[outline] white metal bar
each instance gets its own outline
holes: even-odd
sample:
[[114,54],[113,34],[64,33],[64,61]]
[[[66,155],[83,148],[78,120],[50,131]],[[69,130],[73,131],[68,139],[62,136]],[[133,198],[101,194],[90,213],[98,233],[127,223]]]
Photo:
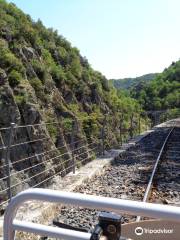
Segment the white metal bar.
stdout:
[[78,231],[71,230],[49,226],[45,226],[45,225],[28,222],[24,222],[16,220],[13,223],[13,229],[19,231],[33,233],[38,234],[42,236],[49,236],[49,237],[65,239],[70,240],[89,240],[91,236],[91,234]]
[[[5,213],[4,220],[4,240],[14,240],[15,231],[17,226],[12,224],[15,217],[17,211],[20,206],[25,202],[31,200],[38,200],[42,201],[75,205],[90,208],[109,211],[113,211],[118,213],[122,213],[132,215],[137,215],[144,216],[152,218],[159,218],[174,221],[180,222],[180,209],[179,207],[148,203],[129,200],[124,200],[113,198],[102,197],[70,192],[64,192],[53,190],[37,188],[35,189],[30,189],[22,192],[12,199],[7,208]],[[30,231],[24,225],[23,223],[18,222],[18,228],[23,227],[26,232]],[[49,234],[49,231],[44,234]]]

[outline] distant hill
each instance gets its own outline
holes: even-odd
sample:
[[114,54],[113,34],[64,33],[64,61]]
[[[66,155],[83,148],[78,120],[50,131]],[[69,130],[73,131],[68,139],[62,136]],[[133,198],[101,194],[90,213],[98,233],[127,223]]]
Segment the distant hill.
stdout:
[[144,109],[148,111],[161,110],[176,108],[180,109],[180,60],[178,61],[173,63],[161,73],[159,74],[151,81],[148,84],[140,83],[131,89],[131,97],[134,97],[140,103],[143,108]]
[[116,79],[111,79],[110,81],[115,88],[120,89],[128,89],[137,85],[142,82],[148,82],[154,79],[157,75],[157,73],[149,73],[151,74],[147,74],[139,77],[133,78]]

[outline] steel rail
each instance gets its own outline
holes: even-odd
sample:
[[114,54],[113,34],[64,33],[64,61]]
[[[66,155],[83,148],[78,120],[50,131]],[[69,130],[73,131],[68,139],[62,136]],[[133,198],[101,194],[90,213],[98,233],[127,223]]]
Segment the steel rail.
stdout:
[[[174,129],[174,126],[169,132],[164,141],[159,153],[154,166],[153,169],[152,173],[151,174],[150,179],[147,186],[143,199],[143,202],[147,202],[147,201],[149,197],[150,191],[153,183],[153,179],[157,169],[159,163],[162,156],[162,154],[164,151],[166,145],[168,141],[170,136]],[[137,216],[136,221],[137,222],[139,222],[141,218],[141,216]]]

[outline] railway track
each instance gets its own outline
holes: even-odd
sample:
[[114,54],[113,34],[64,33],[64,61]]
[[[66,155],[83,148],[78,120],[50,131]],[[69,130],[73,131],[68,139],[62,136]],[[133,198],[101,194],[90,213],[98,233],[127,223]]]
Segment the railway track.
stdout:
[[[180,200],[180,175],[179,171],[180,161],[180,127],[167,127],[159,128],[157,129],[137,144],[124,153],[110,166],[106,166],[101,175],[96,176],[80,186],[75,190],[78,192],[103,196],[135,200],[152,202],[178,205]],[[71,207],[63,206],[59,215],[58,215],[56,220],[76,227],[80,227],[90,229],[93,224],[94,226],[97,222],[98,211],[72,206]],[[124,216],[124,222],[133,222],[140,219],[140,217],[136,218],[137,217]]]
[[180,205],[180,170],[180,128],[178,127],[174,127],[166,143],[163,151],[160,157],[160,162],[159,166],[157,170],[157,173],[154,178],[154,186],[152,189],[152,191],[150,199],[151,202],[155,202],[157,201],[156,197],[158,193],[163,195],[161,197],[165,199],[164,203],[167,204],[176,205]]
[[[152,169],[152,171],[146,190],[143,198],[143,202],[153,202],[157,200],[156,198],[154,199],[152,199],[156,196],[157,198],[157,194],[155,194],[155,188],[156,190],[156,191],[159,195],[158,186],[158,177],[161,173],[162,170],[163,174],[163,183],[165,184],[164,178],[165,179],[169,180],[167,181],[168,183],[172,181],[171,180],[168,176],[168,175],[171,171],[171,176],[172,174],[174,175],[172,164],[174,163],[174,156],[175,155],[171,155],[171,163],[169,160],[168,150],[173,153],[174,154],[174,150],[172,150],[172,147],[177,146],[176,144],[178,143],[177,137],[176,134],[177,128],[173,127],[171,127],[165,139],[159,152],[158,156]],[[136,220],[137,222],[140,221],[141,217],[139,216],[137,216]],[[168,148],[168,146],[172,146],[169,150]],[[164,188],[164,193],[165,191],[167,196],[167,190],[166,192]],[[169,169],[169,165],[170,167],[172,169]],[[167,159],[166,160],[166,161],[163,160]],[[165,185],[164,185],[165,187],[167,186]],[[166,203],[168,203],[167,200]],[[175,142],[173,141],[176,140]]]

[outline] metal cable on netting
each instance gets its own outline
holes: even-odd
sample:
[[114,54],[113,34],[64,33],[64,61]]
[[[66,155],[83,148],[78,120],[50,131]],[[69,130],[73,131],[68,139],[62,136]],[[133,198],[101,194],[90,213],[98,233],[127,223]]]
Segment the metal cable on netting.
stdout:
[[59,122],[49,122],[45,123],[47,122],[43,122],[41,123],[35,124],[21,125],[18,126],[17,124],[14,128],[18,129],[16,128],[22,128],[33,127],[47,125],[59,124]]
[[[74,129],[72,124],[72,131],[70,132],[63,131],[63,135],[72,134],[71,143],[66,143],[62,146],[46,151],[39,153],[35,153],[31,156],[26,157],[17,160],[13,162],[10,162],[10,159],[6,159],[8,155],[6,154],[10,153],[11,149],[28,144],[34,143],[47,140],[51,138],[51,136],[46,136],[41,138],[35,139],[29,141],[19,142],[20,143],[14,142],[12,145],[11,142],[5,146],[2,140],[3,145],[0,150],[4,150],[4,157],[1,157],[6,160],[5,164],[0,166],[0,169],[5,168],[10,170],[15,164],[20,164],[25,161],[30,161],[34,158],[43,157],[52,152],[58,151],[58,150],[66,147],[69,151],[47,159],[34,165],[25,168],[21,170],[8,175],[0,179],[0,181],[7,180],[7,188],[0,191],[0,194],[6,192],[11,191],[11,189],[28,182],[32,179],[52,170],[53,168],[55,172],[58,167],[62,166],[64,169],[54,174],[50,177],[36,184],[39,185],[51,178],[57,175],[66,171],[71,168],[72,169],[76,167],[76,161],[81,163],[89,158],[93,158],[91,152],[96,150],[99,143],[100,138],[95,140],[90,136],[83,135],[80,139],[74,141],[73,135],[79,132],[79,129]],[[53,166],[48,168],[44,170],[33,175],[13,185],[8,185],[8,180],[13,176],[23,172],[32,170],[39,166],[40,166],[56,159],[63,156],[70,154],[67,160],[63,161],[58,164],[53,164]],[[61,126],[59,122],[53,122],[49,123],[44,123],[24,125],[19,126],[12,123],[10,127],[5,128],[1,128],[0,131],[9,130],[9,139],[14,139],[12,138],[18,136],[13,135],[17,133],[17,129],[47,125],[55,124],[59,124]],[[73,161],[73,165],[64,168],[64,164],[68,163],[69,161]],[[78,119],[80,121],[91,120],[91,118],[84,118],[82,119]],[[83,154],[88,154],[88,157],[84,158]],[[8,202],[8,200],[0,204],[0,206]],[[73,119],[71,120],[77,123],[77,119]],[[8,198],[11,199],[11,195],[8,195]],[[80,147],[75,146],[79,143]],[[83,159],[78,160],[79,156]],[[83,148],[87,148],[86,151],[83,150]],[[96,144],[96,147],[93,147],[94,144]],[[40,135],[42,136],[42,131]],[[37,137],[37,135],[33,137]],[[14,133],[13,131],[14,128]]]
[[[65,161],[61,162],[61,163],[51,167],[43,171],[32,176],[31,177],[21,181],[22,182],[12,185],[11,188],[12,188],[16,187],[22,184],[23,183],[25,183],[31,179],[40,175],[44,173],[49,171],[50,170],[51,170],[60,166],[64,166],[62,165],[70,161],[71,160],[73,159],[71,158],[70,158]],[[8,190],[8,188],[5,189],[1,191],[0,192],[0,193],[4,192]],[[88,157],[82,160],[80,161],[82,162],[88,158]],[[62,171],[66,171],[68,169],[66,168]],[[79,155],[75,156],[78,157],[78,156]],[[72,164],[71,168],[73,166]],[[84,154],[86,153],[85,151]],[[80,155],[82,155],[81,153]]]
[[[9,175],[11,176],[6,176],[0,179],[0,181],[7,179],[9,177],[16,175],[20,173],[31,169],[38,166],[43,165],[43,164],[51,161],[55,159],[71,153],[67,152],[62,154],[61,154],[57,156],[51,158],[39,163],[27,168],[23,169],[12,174]],[[93,143],[85,145],[80,148],[74,149],[74,151],[81,149],[83,147],[87,147],[95,143],[94,141]],[[77,157],[86,153],[90,151],[91,151],[93,150],[90,150],[86,151],[80,154],[74,156]],[[92,149],[94,149],[98,148],[96,147],[94,148]],[[62,163],[62,164],[66,162],[66,161]],[[57,166],[52,166],[55,167]]]
[[[0,181],[7,179],[7,178],[18,174],[25,171],[29,170],[38,166],[44,165],[43,164],[51,161],[57,158],[67,155],[68,154],[72,154],[68,152],[65,153],[61,154],[56,156],[52,158],[46,159],[46,160],[34,165],[27,168],[21,170],[11,174],[9,175],[11,176],[7,176],[0,179]],[[82,146],[85,147],[87,147],[89,145],[95,144],[93,143],[90,144]],[[79,154],[81,155],[86,153],[87,152],[89,151],[86,151],[86,152]],[[74,149],[74,151],[77,150],[81,149],[79,147],[78,149]],[[77,158],[79,155],[76,155]],[[97,148],[96,146],[94,149]]]
[[[64,148],[68,146],[71,146],[72,144],[73,143],[70,143],[56,148],[55,149],[51,149],[51,150],[40,153],[38,153],[34,155],[21,159],[18,160],[11,163],[12,166],[20,162],[31,159],[32,158],[36,158],[40,156],[45,155],[51,152],[56,151],[62,148]],[[87,140],[91,140],[91,138],[87,138],[84,136],[82,137],[84,138],[77,141],[74,141],[73,144],[81,142],[83,141],[83,139]],[[0,169],[8,166],[8,164],[3,164],[5,165],[0,166]],[[3,148],[4,151],[6,148]]]
[[72,152],[77,151],[85,147],[87,147],[93,144],[97,143],[97,141],[95,141],[86,145],[84,145],[78,148],[72,150]]
[[9,202],[9,199],[0,203],[0,207],[4,205]]
[[3,150],[7,149],[7,146],[2,146],[4,147],[0,147],[0,150]]
[[[24,142],[20,142],[20,143],[13,144],[10,146],[8,147],[11,148],[12,148],[20,146],[27,144],[33,143],[41,141],[46,140],[50,138],[50,136],[49,136],[47,137],[46,137],[38,139],[28,141]],[[0,148],[0,150],[8,149],[7,148],[7,146],[4,146]]]
[[[23,128],[33,127],[47,125],[53,125],[53,124],[57,125],[55,124],[60,125],[62,122],[63,124],[63,121],[67,120],[67,119],[63,119],[60,123],[60,121],[48,122],[43,122],[34,124],[18,125],[17,124],[13,127],[14,129]],[[93,117],[87,116],[88,117],[80,118],[72,119],[68,119],[69,120],[72,122],[82,121],[89,120],[96,120],[96,121],[105,118],[103,117],[99,117],[95,119]],[[2,129],[2,131],[4,130],[8,130],[12,127],[8,126],[10,127],[4,127],[0,128],[0,132]]]
[[[63,173],[64,172],[73,167],[73,165],[70,166],[63,170],[59,172],[48,178],[33,186],[32,185],[33,188],[38,186],[43,183],[53,178],[55,178],[53,177]],[[80,162],[82,162],[92,157],[93,156],[89,156],[87,157]]]
[[[40,185],[45,182],[49,181],[50,180],[56,176],[63,173],[69,169],[70,169],[74,166],[72,165],[70,166],[69,166],[63,170],[60,171],[56,173],[42,181],[30,187],[34,188]],[[15,187],[23,183],[27,183],[25,182],[30,179],[29,177],[26,181],[22,181],[21,183],[14,185],[11,187]],[[0,202],[0,206],[2,206],[6,204],[7,202],[8,204],[9,199],[5,201],[4,200],[1,204]],[[89,156],[85,158],[80,162],[84,162],[86,160],[91,158],[93,156]],[[0,191],[0,193],[3,192],[7,191],[9,189],[5,189],[2,191]],[[68,161],[73,159],[70,159],[72,158],[68,159]],[[31,176],[34,177],[36,176]]]
[[[5,128],[0,128],[0,132],[2,130],[8,130],[22,128],[34,127],[38,126],[49,125],[56,124],[60,124],[59,122],[55,122],[43,123],[44,122],[36,124],[21,125],[19,126],[17,125]],[[30,144],[38,142],[47,140],[51,138],[50,136],[46,136],[46,137],[41,138],[28,141],[12,144],[10,145],[12,146],[9,146],[10,149],[21,146],[26,144]],[[86,117],[88,118],[84,118],[80,119],[80,118],[75,120],[73,119],[70,121],[77,121],[77,120],[81,121],[89,119],[89,120],[93,118],[91,117]],[[5,150],[9,147],[4,145],[5,146],[0,147],[0,150]],[[63,132],[64,135],[72,134],[72,131],[68,132]],[[102,119],[100,118],[102,117],[98,118],[98,119]],[[74,143],[76,143],[75,141]]]
[[[72,159],[71,158],[67,159],[67,160],[62,162],[59,164],[55,166],[51,166],[53,167],[47,169],[43,171],[28,178],[24,180],[21,180],[21,182],[13,185],[10,187],[13,188],[22,184],[23,183],[25,183],[31,179],[40,175],[54,168],[58,168],[56,167],[60,166],[65,163],[69,161],[70,160]],[[8,190],[8,188],[5,189],[1,191],[0,192],[0,193],[4,192]]]

